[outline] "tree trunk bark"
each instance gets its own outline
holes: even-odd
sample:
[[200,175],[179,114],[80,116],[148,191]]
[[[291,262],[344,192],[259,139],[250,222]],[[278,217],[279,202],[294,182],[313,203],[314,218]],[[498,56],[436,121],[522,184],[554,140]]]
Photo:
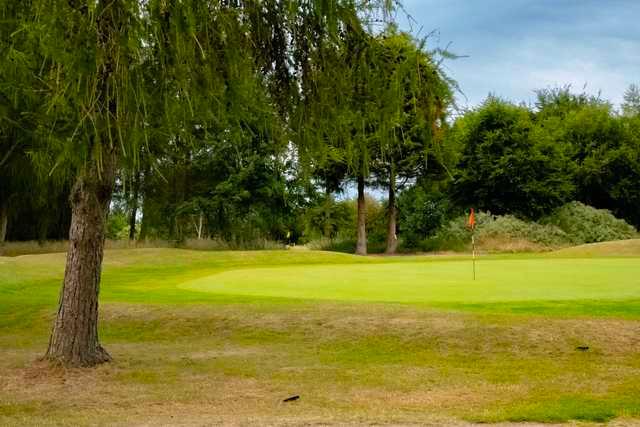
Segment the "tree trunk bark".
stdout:
[[149,225],[149,217],[148,213],[150,209],[148,196],[149,192],[150,170],[149,166],[144,166],[142,177],[140,183],[140,189],[142,193],[142,215],[139,234],[138,239],[143,241],[147,238]]
[[[116,148],[112,145],[90,147],[101,150],[100,156],[90,158],[78,175],[71,191],[70,200],[72,214],[65,272],[57,316],[55,320],[46,355],[47,359],[67,366],[78,367],[92,366],[111,360],[110,356],[100,344],[98,336],[98,300],[104,249],[106,217],[114,186],[117,163]],[[115,0],[102,0],[97,2],[95,13],[97,42],[95,56],[100,59],[96,77],[96,105],[93,110],[99,117],[101,141],[111,141],[110,135],[119,135],[116,125],[108,120],[109,116],[118,118],[118,97],[115,88],[119,85],[113,71],[128,64],[118,64],[126,58],[120,53],[120,47],[128,38],[127,31],[131,18],[126,2]],[[86,8],[79,3],[74,5],[82,15],[87,13]]]
[[396,220],[397,216],[396,201],[396,181],[395,173],[392,168],[389,177],[388,211],[388,223],[387,244],[385,253],[389,254],[393,254],[397,252],[398,241],[396,231],[397,231]]
[[357,211],[357,236],[356,255],[367,255],[366,221],[365,187],[364,176],[358,176],[358,182],[357,184],[358,188]]
[[129,240],[135,240],[136,232],[136,220],[138,208],[138,202],[140,186],[140,172],[137,172],[134,178],[133,187],[133,192],[131,200],[131,208],[129,222]]
[[115,181],[115,154],[111,152],[103,154],[103,170],[98,172],[96,163],[91,164],[81,173],[72,189],[70,197],[72,216],[64,281],[60,296],[59,307],[45,358],[72,367],[87,367],[110,361],[111,357],[99,343],[98,334],[98,299],[104,247],[106,217]]
[[197,224],[196,227],[197,236],[198,240],[201,240],[202,238],[203,224],[203,214],[201,211],[199,214],[199,219]]
[[141,228],[140,226],[139,240],[143,241],[147,239],[149,218],[148,214],[149,210],[149,205],[146,194],[146,191],[143,196],[142,211]]
[[8,202],[2,202],[0,205],[0,244],[4,243],[6,239],[8,224],[9,209]]

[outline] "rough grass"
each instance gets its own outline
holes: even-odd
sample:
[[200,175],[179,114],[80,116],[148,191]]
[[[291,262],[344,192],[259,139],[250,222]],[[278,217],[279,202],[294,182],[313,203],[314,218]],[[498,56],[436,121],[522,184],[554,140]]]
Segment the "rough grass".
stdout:
[[624,240],[587,244],[566,248],[556,251],[555,255],[560,256],[583,257],[587,258],[594,257],[636,257],[640,256],[640,239],[631,239],[629,240]]
[[[176,248],[198,250],[220,251],[237,250],[273,250],[284,249],[285,245],[281,243],[266,239],[258,239],[243,241],[228,241],[212,238],[204,239],[189,239],[182,241],[172,241],[156,239],[141,240],[131,241],[126,239],[116,240],[106,240],[105,245],[106,249]],[[68,241],[61,240],[59,241],[46,241],[42,242],[34,241],[21,241],[0,243],[0,256],[12,256],[66,252],[68,247]]]
[[[624,293],[637,291],[636,272],[624,273],[619,264],[640,259],[596,258],[619,281],[598,299],[584,299],[578,288],[555,290],[568,293],[563,301],[548,297],[495,299],[495,289],[484,298],[477,288],[489,286],[488,282],[470,283],[442,301],[423,297],[430,294],[448,295],[444,289],[431,288],[416,302],[375,301],[375,286],[379,282],[389,289],[401,270],[433,271],[435,279],[458,265],[468,269],[457,257],[378,257],[360,258],[342,254],[307,251],[209,252],[168,249],[108,250],[105,262],[100,327],[101,339],[116,361],[95,369],[65,370],[36,361],[45,350],[64,264],[64,253],[0,259],[0,425],[184,425],[423,424],[442,425],[493,422],[600,422],[613,420],[621,426],[640,420],[640,302]],[[292,271],[337,268],[321,280],[330,285],[351,271],[381,267],[392,274],[374,275],[352,285],[363,289],[361,298],[346,298],[339,291],[332,299],[315,299],[310,289],[306,295],[256,295],[245,291],[261,283],[260,267],[272,270],[293,265]],[[247,282],[236,284],[239,292],[193,292],[184,286],[215,274],[244,274]],[[490,260],[503,269],[520,269],[523,263],[556,261],[555,266],[572,266],[568,253],[494,257]],[[298,393],[302,398],[294,403],[282,403],[282,399]],[[515,273],[513,280],[526,283],[528,275]],[[605,292],[610,282],[595,286]],[[590,346],[588,351],[575,350],[579,346]],[[532,280],[532,287],[543,285]]]

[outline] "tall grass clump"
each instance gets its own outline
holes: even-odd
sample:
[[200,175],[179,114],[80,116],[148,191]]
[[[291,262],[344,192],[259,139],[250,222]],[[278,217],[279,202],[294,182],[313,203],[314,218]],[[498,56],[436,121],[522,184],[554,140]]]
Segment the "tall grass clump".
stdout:
[[637,231],[634,227],[623,220],[615,217],[609,210],[601,209],[597,209],[579,202],[571,202],[557,209],[550,215],[542,220],[542,223],[556,226],[565,232],[572,243],[577,244],[592,243],[616,240],[624,240],[634,238],[638,235]]
[[[476,216],[476,228],[475,235],[478,248],[489,251],[514,252],[548,250],[564,246],[570,243],[570,239],[563,230],[554,225],[544,225],[533,222],[528,222],[511,215],[497,216],[487,212],[478,212]],[[461,216],[454,219],[437,231],[433,237],[428,238],[422,242],[421,249],[428,251],[462,251],[470,249],[471,239],[471,231],[467,228],[467,216]]]
[[[344,236],[338,235],[338,236],[331,238],[324,237],[312,240],[306,243],[304,246],[312,250],[318,250],[348,253],[354,253],[356,248],[356,241],[354,237],[350,236]],[[379,253],[383,253],[385,249],[385,241],[378,239],[373,238],[368,239],[367,248],[368,252],[374,254]]]
[[177,244],[176,246],[184,249],[203,250],[215,251],[234,250],[277,250],[286,248],[284,243],[264,238],[227,240],[214,238],[208,239],[187,239],[184,241]]
[[68,241],[46,241],[42,242],[34,241],[17,241],[15,242],[5,242],[0,244],[0,256],[16,256],[30,254],[40,254],[47,253],[66,252],[68,247]]
[[[105,241],[105,249],[130,249],[153,248],[181,248],[185,249],[219,251],[230,250],[276,250],[285,248],[284,243],[262,238],[247,240],[238,240],[228,241],[220,239],[189,239],[182,241],[174,241],[159,239],[132,240],[124,239],[113,240],[109,239]],[[40,242],[36,241],[10,242],[6,242],[0,245],[0,256],[15,256],[35,254],[54,253],[63,253],[67,251],[68,247],[68,241],[61,240],[59,241],[48,241]]]

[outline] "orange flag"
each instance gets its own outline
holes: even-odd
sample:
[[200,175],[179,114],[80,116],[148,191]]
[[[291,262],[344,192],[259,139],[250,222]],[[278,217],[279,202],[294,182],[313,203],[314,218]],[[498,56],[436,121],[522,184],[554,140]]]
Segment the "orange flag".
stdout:
[[474,230],[476,225],[474,208],[471,208],[468,220],[467,226],[472,230]]

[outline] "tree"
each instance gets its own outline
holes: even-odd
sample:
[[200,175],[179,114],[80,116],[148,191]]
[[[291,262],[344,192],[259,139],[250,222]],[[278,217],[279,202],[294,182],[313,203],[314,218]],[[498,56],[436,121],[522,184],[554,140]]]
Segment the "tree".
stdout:
[[640,225],[637,204],[640,200],[640,194],[638,190],[640,183],[639,127],[637,118],[614,116],[609,106],[589,106],[573,112],[563,123],[562,141],[570,147],[575,168],[576,200],[597,208],[610,210],[617,216],[625,219],[636,226]]
[[640,88],[638,85],[632,84],[627,89],[624,94],[622,108],[623,115],[627,116],[632,117],[640,115]]
[[608,209],[636,226],[640,225],[637,204],[640,199],[640,158],[638,154],[640,129],[638,115],[633,114],[636,102],[637,87],[632,86],[626,91],[622,117],[615,113],[610,103],[593,96],[583,93],[576,94],[571,92],[569,87],[539,92],[538,110],[536,120],[554,142],[565,149],[569,157],[567,161],[571,163],[571,176],[576,188],[575,199],[594,207]]
[[[72,214],[66,266],[59,307],[46,356],[50,360],[73,366],[89,366],[108,361],[112,358],[101,345],[98,336],[98,298],[105,237],[105,221],[121,157],[132,151],[138,142],[132,130],[142,125],[136,106],[134,83],[141,55],[140,18],[139,3],[135,1],[102,0],[95,3],[71,2],[33,2],[31,25],[35,32],[47,34],[39,39],[43,57],[48,58],[40,77],[47,82],[51,90],[50,110],[52,137],[49,148],[56,153],[60,161],[68,161],[77,171],[70,197]],[[74,90],[68,90],[73,81]]]
[[[98,338],[98,302],[105,233],[105,221],[117,174],[140,168],[142,160],[153,166],[169,147],[179,152],[185,147],[190,150],[199,133],[214,128],[224,131],[238,129],[237,117],[246,117],[249,112],[237,103],[233,109],[221,100],[235,98],[233,90],[245,90],[230,84],[240,76],[254,76],[257,83],[267,88],[282,117],[287,119],[298,84],[308,77],[295,74],[304,68],[313,47],[380,7],[388,8],[390,3],[365,1],[311,2],[301,0],[229,2],[207,1],[168,2],[160,0],[97,0],[90,2],[71,0],[33,1],[18,2],[22,8],[4,7],[7,19],[20,29],[7,37],[24,36],[33,43],[20,47],[20,55],[30,59],[24,71],[45,102],[37,121],[44,141],[33,153],[40,170],[69,170],[72,176],[70,242],[59,306],[46,358],[71,366],[89,366],[111,360]],[[296,35],[301,22],[312,23],[301,38]],[[243,83],[252,79],[240,78]]]
[[[346,31],[335,43],[336,47],[322,54],[322,68],[316,71],[315,84],[304,97],[303,109],[313,121],[307,121],[299,133],[305,134],[305,129],[309,129],[313,136],[303,141],[302,148],[308,151],[316,172],[324,178],[326,188],[336,189],[330,184],[341,180],[343,172],[356,183],[357,193],[356,254],[363,255],[367,254],[366,209],[365,187],[373,172],[377,172],[379,181],[388,183],[389,197],[388,252],[394,252],[397,245],[395,195],[397,190],[396,178],[406,179],[413,177],[425,162],[425,154],[436,139],[444,122],[446,106],[451,98],[450,82],[444,78],[437,65],[418,43],[407,34],[399,32],[391,25],[385,33],[374,37],[357,28]],[[330,199],[328,193],[325,199],[329,213]]]
[[398,245],[396,195],[399,188],[428,169],[430,155],[432,159],[432,167],[438,168],[443,159],[440,144],[446,122],[446,111],[452,100],[451,82],[442,72],[430,53],[425,51],[424,41],[419,43],[406,33],[399,33],[393,26],[380,36],[380,65],[376,68],[380,74],[378,82],[378,98],[384,100],[377,108],[376,133],[377,145],[379,152],[375,159],[373,168],[378,178],[378,182],[387,187],[388,192],[386,253],[395,253]]
[[414,185],[401,192],[398,198],[399,226],[404,245],[410,248],[418,248],[425,239],[433,235],[438,229],[444,225],[449,216],[452,207],[448,195],[448,178],[430,176],[425,179],[421,179]]
[[379,84],[379,74],[372,74],[376,51],[373,46],[375,39],[363,29],[361,22],[352,19],[346,22],[343,29],[336,37],[332,37],[320,44],[311,53],[316,62],[307,65],[304,70],[314,84],[302,86],[301,98],[296,107],[293,123],[300,159],[303,165],[309,165],[318,174],[331,169],[332,174],[325,174],[326,188],[341,180],[343,174],[357,182],[357,234],[356,254],[363,255],[367,254],[365,183],[370,173],[370,164],[372,153],[372,131],[374,124],[372,115],[379,101],[371,89]]
[[463,148],[453,187],[454,197],[459,204],[469,205],[497,214],[513,214],[525,218],[536,219],[573,198],[574,188],[570,158],[567,148],[557,143],[552,133],[535,122],[533,113],[524,107],[516,106],[490,96],[480,107],[456,121],[453,131]]
[[35,197],[40,196],[39,189],[42,185],[36,185],[35,173],[28,157],[28,151],[32,149],[36,137],[37,123],[36,119],[42,104],[42,98],[37,95],[37,82],[29,72],[42,58],[36,55],[25,55],[24,51],[33,49],[33,41],[21,30],[19,18],[28,13],[30,6],[29,2],[3,2],[0,7],[3,24],[0,28],[0,87],[0,183],[0,245],[4,242],[9,230],[9,219],[16,210],[13,203],[32,188]]

